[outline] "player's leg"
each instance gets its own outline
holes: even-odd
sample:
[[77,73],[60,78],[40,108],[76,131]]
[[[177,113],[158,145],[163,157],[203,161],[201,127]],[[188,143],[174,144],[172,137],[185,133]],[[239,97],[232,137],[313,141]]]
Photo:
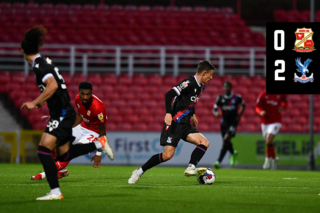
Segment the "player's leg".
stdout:
[[220,126],[222,138],[223,140],[223,144],[221,148],[219,156],[217,160],[214,164],[214,166],[217,170],[218,169],[220,168],[220,164],[222,161],[228,149],[226,144],[225,141],[225,137],[227,134],[227,132],[228,126],[223,123]]
[[237,150],[235,150],[233,149],[233,145],[231,141],[231,137],[232,138],[235,136],[237,128],[237,124],[232,124],[234,125],[231,125],[226,136],[225,137],[225,141],[229,141],[226,143],[228,144],[227,148],[230,153],[230,164],[232,167],[235,163],[236,162]]
[[165,146],[163,151],[164,152],[153,155],[143,166],[138,169],[134,170],[131,177],[129,179],[127,183],[132,184],[136,183],[143,173],[147,171],[149,169],[159,164],[169,160],[173,157],[176,148],[180,140],[181,134],[181,130],[180,125],[173,122],[171,126],[167,129],[167,125],[165,124],[164,123],[160,138],[160,144],[161,146]]
[[[269,153],[268,146],[267,144],[266,152],[266,156],[265,161],[263,165],[263,169],[269,169],[270,167],[271,157],[270,159]],[[268,134],[267,129],[268,131],[268,125],[264,124],[261,124],[261,128],[263,137],[266,141],[267,140],[267,136]]]
[[278,160],[280,159],[276,156],[275,149],[273,142],[274,138],[278,133],[281,127],[281,124],[279,123],[273,123],[275,124],[271,124],[268,129],[268,133],[266,138],[267,152],[269,152],[269,155],[272,160],[270,161],[272,162],[271,166],[271,170],[276,170]]
[[[52,150],[51,155],[55,162],[55,163],[57,170],[58,179],[60,179],[69,175],[69,173],[66,169],[66,167],[69,163],[71,161],[62,162],[58,161],[54,150]],[[82,136],[82,132],[80,126],[81,125],[75,126],[77,127],[72,128],[72,134],[75,138],[74,142],[72,143],[76,144],[79,142]],[[34,176],[31,176],[31,180],[41,180],[45,178],[46,178],[46,176],[45,172],[42,172]]]
[[55,164],[51,155],[51,151],[56,145],[57,138],[54,136],[45,132],[42,136],[38,149],[38,155],[41,162],[43,166],[44,170],[47,176],[47,179],[51,189],[51,192],[47,195],[46,196],[37,198],[37,200],[61,199],[63,199],[63,196],[60,190],[58,180],[57,174],[57,170]]
[[[207,170],[204,168],[200,168],[196,169],[196,166],[200,161],[206,152],[207,148],[209,147],[209,143],[207,139],[200,133],[195,129],[194,130],[196,131],[193,131],[190,129],[186,131],[187,136],[183,135],[182,139],[195,145],[196,145],[196,147],[192,153],[190,159],[188,166],[184,173],[185,177],[193,176],[197,175],[198,176],[202,175]],[[194,132],[195,133],[188,133],[190,132]]]
[[133,184],[137,182],[141,176],[145,172],[153,167],[157,166],[158,165],[171,159],[173,156],[175,152],[175,147],[171,146],[165,146],[165,147],[162,153],[159,153],[152,156],[143,166],[138,169],[134,170],[131,177],[129,178],[128,182],[129,184]]
[[[72,160],[72,159],[77,157],[88,153],[98,149],[103,149],[105,146],[106,141],[94,141],[93,143],[83,144],[70,145],[70,142],[73,142],[75,137],[73,136],[72,135],[72,128],[68,128],[69,126],[67,120],[64,124],[65,119],[64,119],[59,126],[61,126],[60,131],[60,144],[62,144],[57,147],[56,153],[57,151],[57,159],[61,162],[66,162]],[[67,141],[69,142],[64,142]]]

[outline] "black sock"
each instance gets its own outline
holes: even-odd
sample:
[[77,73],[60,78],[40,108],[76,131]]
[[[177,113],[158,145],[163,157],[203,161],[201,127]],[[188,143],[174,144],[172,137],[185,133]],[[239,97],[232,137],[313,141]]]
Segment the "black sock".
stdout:
[[91,152],[97,149],[94,143],[91,143],[87,144],[81,144],[73,145],[70,147],[68,152],[64,154],[57,157],[58,160],[62,162],[68,161],[72,160],[72,159],[77,157]]
[[163,162],[164,162],[164,161],[162,157],[162,153],[159,153],[154,155],[141,167],[143,171],[144,172],[153,167]]
[[230,152],[231,155],[235,154],[234,153],[233,145],[229,139],[228,143],[228,147],[227,147],[229,152]]
[[227,145],[224,143],[221,149],[220,154],[218,159],[219,163],[221,163],[228,149],[227,150]]
[[57,169],[54,161],[51,155],[51,150],[42,146],[39,145],[37,153],[40,160],[42,164],[47,178],[48,184],[49,184],[51,189],[58,188],[59,186],[57,174]]
[[220,155],[218,159],[218,160],[220,163],[223,159],[227,151],[228,151],[233,155],[234,153],[233,146],[230,140],[224,140],[223,145],[222,149],[221,147]]
[[192,153],[191,156],[189,164],[192,164],[196,166],[199,162],[205,153],[206,153],[207,147],[201,144],[197,146]]

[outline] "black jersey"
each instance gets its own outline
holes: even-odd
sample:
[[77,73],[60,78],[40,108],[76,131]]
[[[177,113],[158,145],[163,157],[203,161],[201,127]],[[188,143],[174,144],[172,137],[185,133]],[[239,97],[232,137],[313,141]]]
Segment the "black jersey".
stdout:
[[174,100],[172,106],[171,113],[173,117],[173,121],[179,123],[190,123],[190,119],[192,115],[193,115],[195,111],[194,107],[198,102],[201,96],[203,91],[205,88],[204,84],[200,85],[196,77],[197,76],[190,76],[182,81],[181,83],[174,87],[172,88],[176,91],[177,95]]
[[222,109],[223,115],[222,123],[225,122],[230,123],[234,122],[236,118],[238,115],[238,109],[239,105],[244,105],[244,101],[241,97],[240,95],[236,95],[232,93],[231,94],[230,96],[223,95],[219,95],[216,100],[216,103],[214,104],[214,108],[216,111],[219,107]]
[[39,56],[34,60],[33,65],[33,71],[36,77],[36,83],[42,93],[46,87],[45,81],[50,77],[54,77],[57,83],[58,88],[55,92],[50,98],[46,100],[49,110],[51,117],[56,117],[62,114],[66,115],[69,110],[69,115],[75,115],[75,112],[70,102],[70,97],[67,91],[65,83],[63,78],[60,74],[58,68],[52,63],[50,59],[46,58],[46,59]]

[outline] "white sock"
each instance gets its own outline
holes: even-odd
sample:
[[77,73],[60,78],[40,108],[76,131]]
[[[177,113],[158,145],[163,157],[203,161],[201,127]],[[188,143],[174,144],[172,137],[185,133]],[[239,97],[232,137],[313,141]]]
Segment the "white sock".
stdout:
[[193,164],[188,164],[188,168],[190,168],[190,167],[194,169],[195,167],[195,165]]
[[42,177],[42,179],[46,178],[46,176],[45,172],[41,172],[43,173],[40,173]]
[[54,194],[59,195],[60,197],[61,193],[60,189],[58,186],[57,188],[51,189],[51,193]]
[[140,174],[138,175],[142,175],[144,173],[141,167],[136,171]]
[[101,142],[97,141],[94,142],[94,143],[97,149],[101,149],[102,147],[102,146]]

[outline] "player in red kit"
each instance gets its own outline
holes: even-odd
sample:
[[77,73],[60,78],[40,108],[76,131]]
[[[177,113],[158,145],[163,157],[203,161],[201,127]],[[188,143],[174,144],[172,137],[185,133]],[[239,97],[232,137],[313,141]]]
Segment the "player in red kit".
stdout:
[[[79,84],[79,93],[75,99],[75,103],[78,110],[78,114],[75,122],[72,129],[72,135],[76,138],[72,143],[73,145],[78,144],[85,144],[90,143],[95,141],[102,136],[106,136],[106,127],[107,117],[105,111],[105,106],[101,100],[92,94],[92,84],[86,81]],[[68,176],[69,173],[66,168],[70,161],[63,162],[57,161],[55,157],[55,153],[53,151],[52,156],[56,162],[56,166],[58,171],[58,177],[59,179],[63,177]],[[93,166],[92,167],[96,169],[101,165],[101,152],[97,151],[95,155],[92,157],[91,161],[94,160]],[[31,177],[31,180],[43,180],[46,176],[44,172],[43,172]],[[113,152],[109,145],[107,155],[112,161],[114,158]]]
[[266,94],[266,91],[259,94],[256,105],[256,111],[261,117],[261,127],[263,136],[266,141],[266,157],[265,162],[262,169],[270,169],[271,158],[272,160],[271,170],[275,170],[278,161],[278,157],[276,157],[273,142],[275,135],[277,135],[281,127],[281,114],[284,109],[286,109],[287,105],[286,95],[270,94]]

